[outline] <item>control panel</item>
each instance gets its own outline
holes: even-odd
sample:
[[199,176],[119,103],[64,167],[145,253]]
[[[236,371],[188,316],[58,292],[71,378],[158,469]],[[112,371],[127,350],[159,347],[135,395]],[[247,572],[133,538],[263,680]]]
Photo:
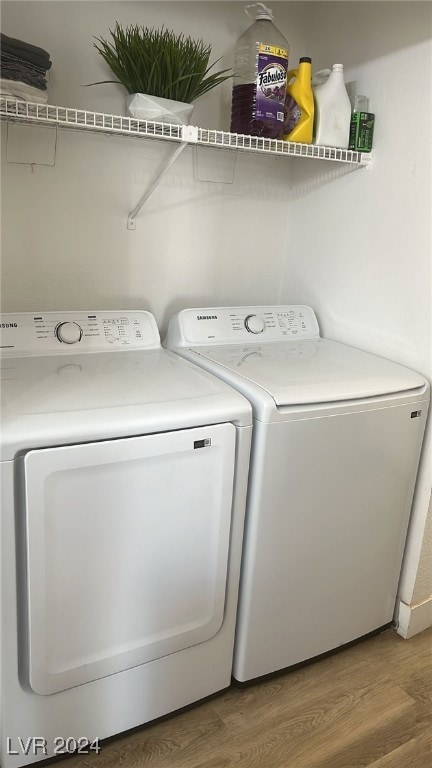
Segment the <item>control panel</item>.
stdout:
[[230,307],[203,309],[191,309],[183,310],[171,319],[165,344],[170,348],[186,346],[217,344],[251,343],[257,341],[261,343],[287,340],[314,339],[319,338],[319,326],[314,312],[310,307],[298,305],[281,306]]
[[17,313],[0,315],[0,346],[3,356],[21,354],[35,355],[40,354],[55,354],[106,351],[117,349],[151,349],[160,347],[160,337],[154,317],[151,313],[144,311],[111,311],[75,312]]

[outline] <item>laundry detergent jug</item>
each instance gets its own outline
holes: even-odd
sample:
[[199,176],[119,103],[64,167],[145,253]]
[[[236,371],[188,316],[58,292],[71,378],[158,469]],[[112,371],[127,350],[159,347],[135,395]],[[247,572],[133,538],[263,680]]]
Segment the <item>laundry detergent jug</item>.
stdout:
[[299,61],[299,65],[298,69],[292,70],[287,73],[287,95],[285,109],[284,140],[293,141],[310,144],[313,137],[314,103],[311,81],[311,58],[307,57],[302,57]]
[[348,148],[349,142],[351,115],[351,105],[344,81],[343,64],[334,64],[332,70],[326,69],[315,73],[312,82],[315,104],[315,144],[343,148]]

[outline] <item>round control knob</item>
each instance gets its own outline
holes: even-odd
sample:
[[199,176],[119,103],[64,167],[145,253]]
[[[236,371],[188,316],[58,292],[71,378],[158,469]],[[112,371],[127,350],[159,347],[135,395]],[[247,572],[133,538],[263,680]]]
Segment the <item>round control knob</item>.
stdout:
[[265,327],[265,323],[263,319],[256,315],[249,315],[244,319],[244,324],[247,331],[254,334],[258,334],[263,332]]
[[68,344],[72,344],[76,343],[80,341],[82,337],[82,329],[77,323],[73,322],[63,322],[58,324],[55,330],[55,334],[59,341]]

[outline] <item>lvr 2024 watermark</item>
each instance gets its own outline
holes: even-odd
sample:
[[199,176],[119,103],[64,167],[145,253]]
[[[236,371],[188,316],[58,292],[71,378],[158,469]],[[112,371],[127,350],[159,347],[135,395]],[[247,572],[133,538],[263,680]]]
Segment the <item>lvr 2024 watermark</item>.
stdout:
[[22,755],[29,756],[55,756],[74,753],[83,754],[88,754],[92,753],[99,754],[101,750],[99,737],[91,740],[85,737],[73,738],[75,737],[56,737],[50,742],[42,736],[34,736],[26,738],[18,737],[14,739],[10,737],[6,737],[6,749],[7,755],[16,756]]

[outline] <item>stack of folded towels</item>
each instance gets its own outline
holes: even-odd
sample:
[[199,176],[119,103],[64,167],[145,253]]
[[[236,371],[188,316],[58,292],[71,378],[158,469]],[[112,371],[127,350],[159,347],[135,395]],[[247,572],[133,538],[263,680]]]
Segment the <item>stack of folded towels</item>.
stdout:
[[0,33],[1,64],[0,91],[1,95],[26,101],[47,104],[47,87],[46,74],[52,65],[49,53],[42,49],[17,39],[12,38]]

